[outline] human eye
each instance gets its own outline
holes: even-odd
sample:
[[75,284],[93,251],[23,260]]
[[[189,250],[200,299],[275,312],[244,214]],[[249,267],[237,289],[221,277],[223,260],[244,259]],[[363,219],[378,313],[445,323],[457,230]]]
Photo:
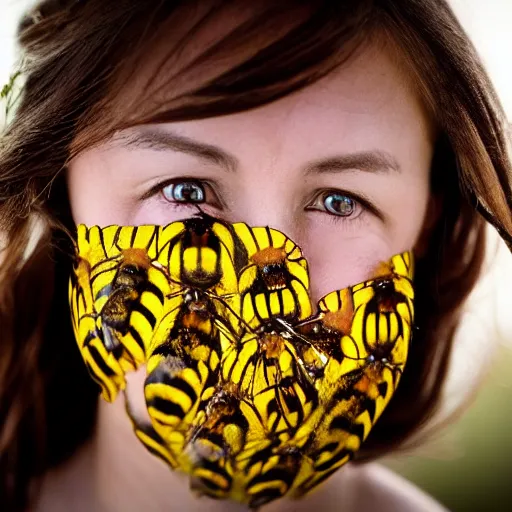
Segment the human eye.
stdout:
[[178,208],[181,206],[196,205],[204,204],[212,206],[216,208],[221,208],[221,203],[213,189],[211,184],[203,180],[189,179],[180,178],[178,179],[168,180],[159,183],[154,186],[144,195],[144,199],[157,196],[160,201]]
[[316,194],[313,200],[306,207],[307,210],[324,212],[330,215],[348,220],[353,220],[357,219],[364,214],[366,209],[371,209],[365,200],[350,194],[341,191],[333,190],[327,190]]

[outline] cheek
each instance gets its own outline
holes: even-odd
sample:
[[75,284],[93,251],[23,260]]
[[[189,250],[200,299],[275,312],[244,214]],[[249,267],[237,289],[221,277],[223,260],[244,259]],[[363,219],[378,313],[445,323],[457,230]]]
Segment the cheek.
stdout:
[[312,298],[315,302],[320,298],[331,291],[345,288],[363,281],[370,277],[373,269],[382,261],[386,260],[393,255],[391,245],[383,237],[376,234],[348,237],[342,235],[322,237],[320,232],[311,236],[303,248],[305,255],[308,259],[310,273]]
[[388,261],[392,256],[414,248],[422,230],[428,193],[423,197],[416,196],[415,208],[406,209],[403,204],[395,210],[388,224],[372,221],[354,228],[342,228],[316,224],[314,229],[309,229],[306,236],[297,241],[301,247],[309,263],[312,300],[316,301],[327,293],[360,283],[371,278],[375,269],[380,263]]

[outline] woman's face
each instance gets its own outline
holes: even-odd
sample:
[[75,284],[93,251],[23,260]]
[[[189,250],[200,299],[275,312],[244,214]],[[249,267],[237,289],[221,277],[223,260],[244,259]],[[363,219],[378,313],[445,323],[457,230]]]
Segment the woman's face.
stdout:
[[196,214],[198,203],[205,212],[232,222],[242,221],[254,226],[269,226],[281,230],[301,246],[309,262],[313,297],[363,281],[377,264],[395,254],[416,247],[433,215],[430,201],[429,178],[434,136],[431,124],[413,87],[385,49],[369,46],[335,73],[299,92],[258,109],[222,117],[184,122],[140,126],[118,133],[113,139],[82,153],[71,162],[68,177],[73,216],[76,223],[107,225],[166,224]]

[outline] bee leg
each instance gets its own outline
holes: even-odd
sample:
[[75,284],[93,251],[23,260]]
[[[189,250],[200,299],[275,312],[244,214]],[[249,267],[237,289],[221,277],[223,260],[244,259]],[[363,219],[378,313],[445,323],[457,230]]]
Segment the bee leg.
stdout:
[[103,323],[102,328],[101,326],[101,331],[103,335],[103,342],[105,347],[109,352],[113,352],[121,346],[121,344],[119,340],[111,328]]

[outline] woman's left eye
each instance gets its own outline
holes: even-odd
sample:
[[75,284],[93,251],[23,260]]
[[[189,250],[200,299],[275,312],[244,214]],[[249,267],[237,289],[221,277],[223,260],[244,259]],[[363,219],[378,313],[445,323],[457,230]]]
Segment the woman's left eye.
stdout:
[[340,192],[324,192],[316,196],[313,202],[306,209],[311,210],[325,211],[327,213],[340,217],[353,218],[360,215],[362,206],[354,199],[350,196]]

